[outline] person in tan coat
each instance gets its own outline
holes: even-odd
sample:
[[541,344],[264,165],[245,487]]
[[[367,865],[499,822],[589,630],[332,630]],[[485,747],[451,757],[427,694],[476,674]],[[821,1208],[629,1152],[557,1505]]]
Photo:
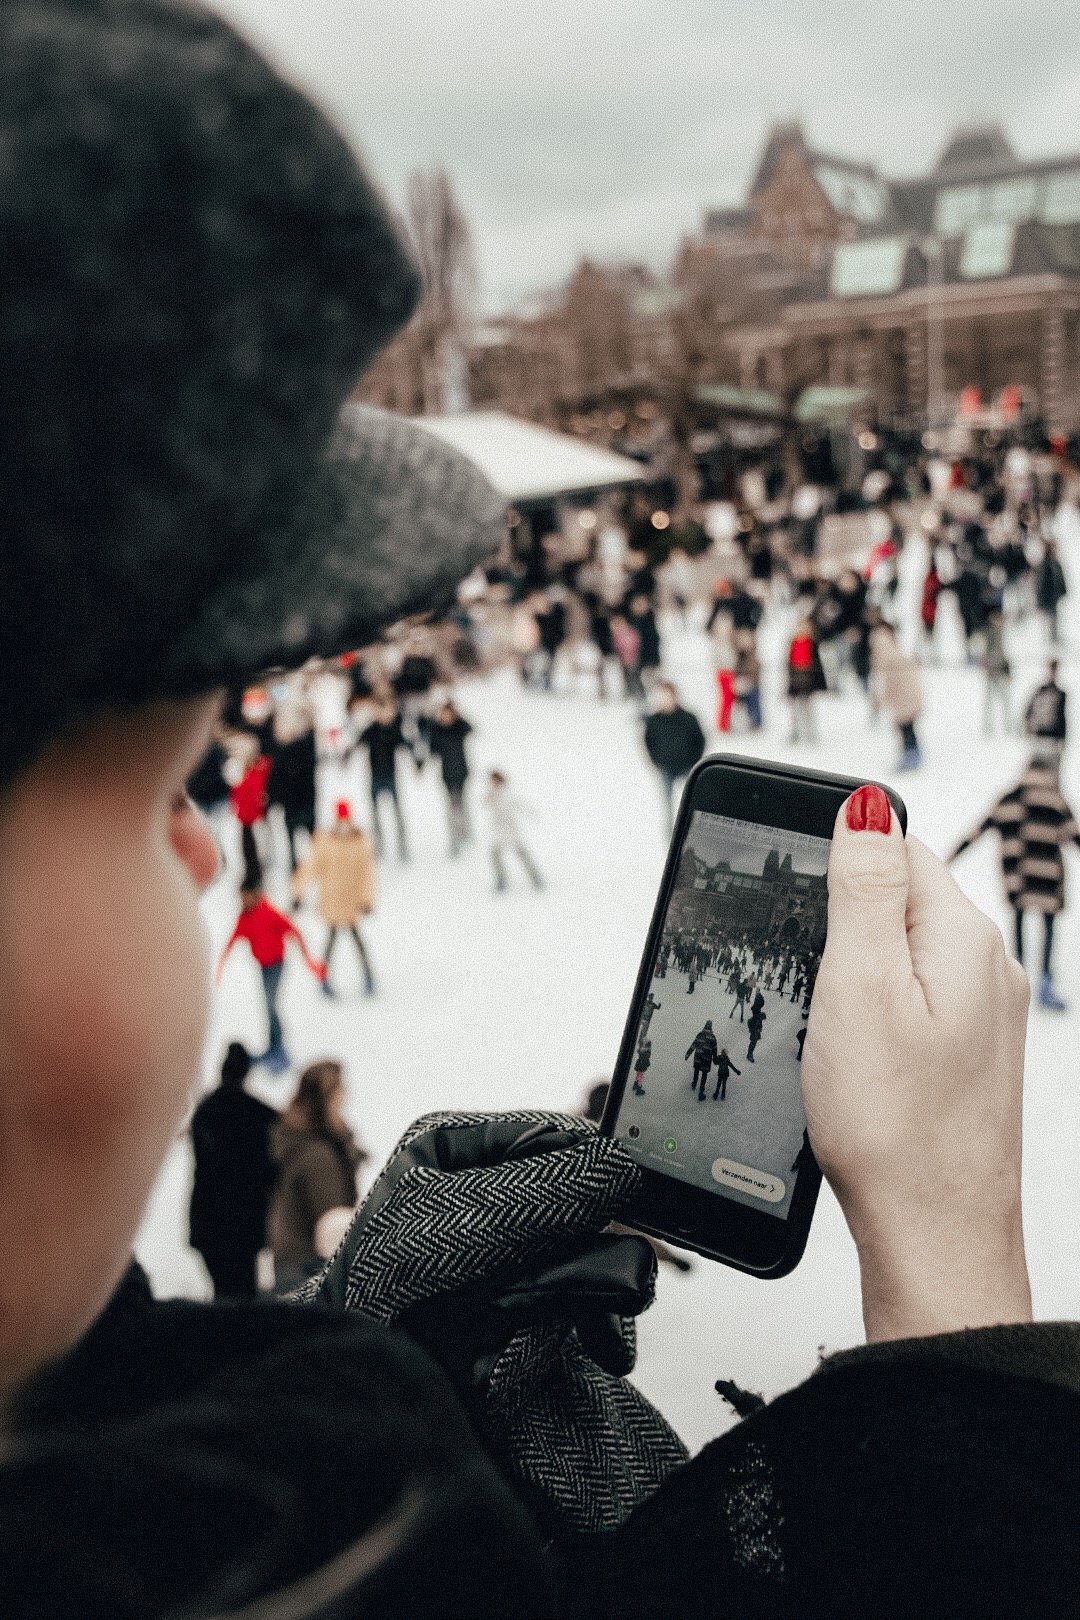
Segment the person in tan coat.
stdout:
[[[340,930],[347,930],[354,940],[364,975],[366,995],[374,995],[375,983],[367,950],[360,928],[360,919],[373,910],[375,898],[375,862],[373,849],[367,835],[352,821],[349,803],[343,800],[337,803],[335,825],[330,829],[319,829],[314,834],[308,856],[298,868],[293,879],[293,895],[299,900],[314,883],[318,885],[318,910],[329,930],[322,957],[328,968],[332,948]],[[327,974],[322,981],[324,994],[331,998],[334,994]]]
[[900,733],[901,755],[897,769],[902,770],[915,769],[921,762],[921,751],[914,726],[922,712],[922,693],[920,676],[917,664],[900,646],[892,626],[883,620],[872,631],[870,637],[870,666],[879,706],[891,716]]
[[345,1092],[342,1065],[333,1059],[312,1064],[302,1072],[295,1097],[270,1129],[270,1154],[277,1173],[267,1212],[266,1239],[274,1258],[275,1290],[280,1293],[290,1292],[317,1272],[336,1249],[354,1210],[357,1193],[357,1170],[371,1156],[360,1146],[341,1115]]

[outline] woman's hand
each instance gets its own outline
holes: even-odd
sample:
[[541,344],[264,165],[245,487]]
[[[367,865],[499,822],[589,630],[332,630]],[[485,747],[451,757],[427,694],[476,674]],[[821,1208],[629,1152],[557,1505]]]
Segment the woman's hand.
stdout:
[[844,804],[837,819],[829,866],[828,938],[812,1002],[801,1077],[812,1148],[841,1205],[860,1254],[865,1328],[870,1341],[932,1334],[975,1326],[1031,1320],[1031,1305],[1021,1222],[1021,1113],[1028,984],[1022,968],[1007,955],[999,929],[965,897],[941,862],[914,837],[905,841],[882,789],[864,786]]

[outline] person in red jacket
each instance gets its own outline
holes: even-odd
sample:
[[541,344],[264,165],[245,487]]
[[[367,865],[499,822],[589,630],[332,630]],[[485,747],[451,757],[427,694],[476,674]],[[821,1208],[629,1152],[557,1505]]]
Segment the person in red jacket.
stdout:
[[809,620],[803,618],[796,626],[788,656],[788,694],[792,707],[791,743],[816,741],[812,707],[813,695],[825,689],[826,683],[818,649]]
[[259,967],[264,991],[269,1029],[269,1044],[265,1053],[256,1060],[277,1074],[288,1068],[291,1060],[284,1045],[282,1028],[277,1008],[277,1000],[284,963],[286,942],[291,938],[297,942],[307,966],[320,981],[325,980],[326,967],[312,956],[295,924],[267,900],[260,885],[241,889],[241,913],[219,959],[216,976],[219,983],[229,952],[238,941],[246,940]]
[[263,871],[254,829],[257,823],[264,820],[268,803],[267,786],[272,766],[272,758],[261,752],[247,767],[239,782],[230,790],[230,801],[233,812],[240,824],[244,869],[241,889],[254,890],[261,886]]

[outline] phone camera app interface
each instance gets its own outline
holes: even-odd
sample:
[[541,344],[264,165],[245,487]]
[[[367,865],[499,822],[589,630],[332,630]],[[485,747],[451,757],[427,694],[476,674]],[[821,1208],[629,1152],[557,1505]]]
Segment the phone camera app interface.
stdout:
[[781,1218],[787,1216],[797,1175],[809,1152],[799,1075],[811,998],[826,935],[828,840],[697,811],[683,848],[639,1024],[615,1134],[638,1162]]

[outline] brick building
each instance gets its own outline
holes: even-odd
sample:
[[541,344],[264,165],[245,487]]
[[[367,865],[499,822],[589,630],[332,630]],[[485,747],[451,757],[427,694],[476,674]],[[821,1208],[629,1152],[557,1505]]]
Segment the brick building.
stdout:
[[712,866],[688,848],[683,855],[669,911],[670,924],[678,929],[725,934],[746,932],[799,948],[822,947],[827,910],[827,882],[824,875],[795,871],[791,855],[772,850],[765,858],[761,874],[735,870],[723,859]]
[[1080,154],[1027,162],[1017,157],[998,125],[968,127],[954,134],[929,176],[887,182],[873,170],[834,159],[809,147],[797,126],[785,125],[770,136],[743,210],[715,211],[705,218],[705,236],[740,237],[749,247],[765,241],[775,256],[805,271],[804,279],[769,320],[736,326],[725,335],[742,383],[792,394],[812,382],[864,389],[882,419],[948,418],[963,390],[975,388],[987,404],[1014,386],[1057,433],[1080,426]]

